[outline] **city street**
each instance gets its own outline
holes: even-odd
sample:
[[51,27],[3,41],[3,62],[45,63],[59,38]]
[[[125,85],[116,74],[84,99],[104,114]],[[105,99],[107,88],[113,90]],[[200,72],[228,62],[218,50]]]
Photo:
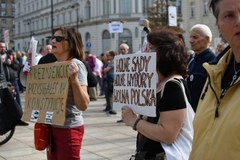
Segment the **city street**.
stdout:
[[[115,122],[121,118],[120,112],[116,115],[108,115],[102,111],[104,108],[105,100],[103,97],[99,97],[98,101],[92,101],[89,106],[87,110],[84,114],[85,126],[85,132],[81,154],[81,160],[128,160],[130,156],[134,153],[135,149],[135,142],[136,132],[129,127],[128,127],[123,123],[117,123]],[[14,135],[10,141],[0,147],[0,160],[46,160],[45,151],[38,151],[34,149],[33,136],[33,128],[34,124],[30,122],[30,125],[26,127],[24,126],[17,126]],[[24,104],[24,93],[22,96],[22,101]]]

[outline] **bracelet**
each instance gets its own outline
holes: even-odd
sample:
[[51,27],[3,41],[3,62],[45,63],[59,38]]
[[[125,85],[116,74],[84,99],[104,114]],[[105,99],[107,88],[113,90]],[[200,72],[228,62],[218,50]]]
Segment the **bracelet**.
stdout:
[[138,117],[134,123],[133,128],[132,126],[133,130],[137,131],[137,125],[141,119],[139,118]]

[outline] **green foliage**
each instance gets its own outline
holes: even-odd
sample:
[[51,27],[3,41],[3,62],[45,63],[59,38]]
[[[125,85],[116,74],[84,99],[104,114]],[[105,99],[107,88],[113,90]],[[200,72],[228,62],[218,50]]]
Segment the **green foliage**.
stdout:
[[[148,19],[150,22],[150,28],[153,29],[163,27],[168,25],[167,11],[167,7],[169,4],[173,4],[177,2],[174,0],[167,0],[155,0],[152,7],[149,7],[147,15],[148,15]],[[178,25],[178,27],[181,21],[182,23],[181,15],[177,15],[177,19]],[[177,26],[176,28],[178,28]]]

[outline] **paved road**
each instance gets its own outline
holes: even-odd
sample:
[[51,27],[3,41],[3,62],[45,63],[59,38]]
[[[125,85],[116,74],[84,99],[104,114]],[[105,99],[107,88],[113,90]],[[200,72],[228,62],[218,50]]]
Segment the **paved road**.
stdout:
[[[83,147],[81,151],[81,160],[128,160],[131,154],[133,154],[135,150],[135,142],[136,132],[129,127],[122,123],[119,124],[115,122],[120,119],[120,112],[116,115],[108,115],[101,111],[104,109],[105,99],[99,97],[98,101],[91,102],[87,110],[84,114],[85,126],[85,134],[83,142]],[[1,146],[0,147],[0,160],[46,160],[45,151],[38,151],[34,149],[33,140],[33,123],[30,123],[30,125],[26,127],[22,126],[17,126],[16,131],[12,139],[7,143]],[[23,104],[24,102],[24,95],[22,95]]]

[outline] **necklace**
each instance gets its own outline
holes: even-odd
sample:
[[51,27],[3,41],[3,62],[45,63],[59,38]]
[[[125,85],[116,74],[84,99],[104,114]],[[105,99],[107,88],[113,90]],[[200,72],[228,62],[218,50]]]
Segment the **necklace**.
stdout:
[[232,82],[231,82],[230,86],[234,83],[238,76],[238,74],[240,71],[240,69],[236,70],[236,63],[234,59],[234,74],[232,78]]
[[226,88],[221,90],[221,98],[224,96],[227,90],[227,88],[228,88],[233,85],[236,80],[238,76],[238,74],[240,71],[240,69],[236,70],[236,64],[235,59],[233,63],[234,75],[232,76],[232,80],[229,86],[229,87]]

